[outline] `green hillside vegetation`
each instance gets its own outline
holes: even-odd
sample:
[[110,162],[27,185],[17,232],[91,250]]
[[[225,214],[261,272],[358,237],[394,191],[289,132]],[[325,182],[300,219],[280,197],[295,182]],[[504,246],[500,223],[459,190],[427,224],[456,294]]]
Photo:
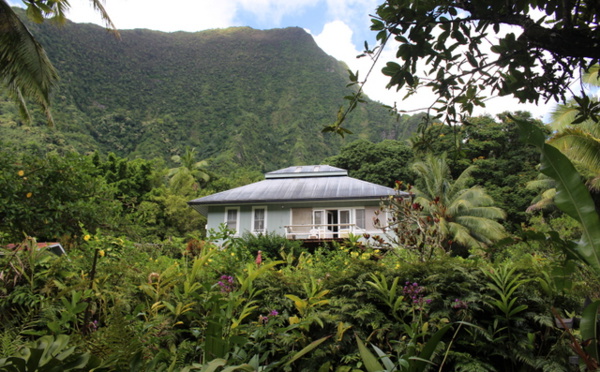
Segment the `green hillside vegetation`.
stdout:
[[[346,141],[332,134],[321,134],[320,129],[334,121],[336,113],[348,92],[346,66],[324,53],[303,29],[293,28],[262,31],[244,27],[191,33],[182,32],[168,33],[146,30],[121,30],[121,40],[97,25],[68,23],[62,27],[49,24],[29,24],[30,30],[43,45],[61,78],[52,98],[56,129],[43,128],[46,119],[39,113],[33,127],[22,126],[15,110],[4,98],[0,107],[0,134],[4,138],[30,147],[48,143],[53,147],[71,148],[83,152],[98,150],[102,153],[113,152],[120,156],[150,158],[160,157],[168,161],[174,155],[181,154],[186,145],[197,148],[200,159],[211,158],[215,167],[229,169],[242,166],[267,171],[294,164],[313,163],[336,153]],[[408,137],[417,122],[407,123],[410,117],[398,120],[378,103],[370,102],[353,115],[349,127],[359,137],[375,142]]]

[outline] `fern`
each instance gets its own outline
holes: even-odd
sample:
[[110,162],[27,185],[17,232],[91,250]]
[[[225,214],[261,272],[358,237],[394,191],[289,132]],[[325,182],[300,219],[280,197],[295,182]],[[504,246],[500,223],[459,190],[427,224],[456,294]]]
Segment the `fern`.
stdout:
[[21,336],[16,333],[13,329],[8,329],[0,332],[0,359],[7,357],[14,354],[21,344],[25,343]]

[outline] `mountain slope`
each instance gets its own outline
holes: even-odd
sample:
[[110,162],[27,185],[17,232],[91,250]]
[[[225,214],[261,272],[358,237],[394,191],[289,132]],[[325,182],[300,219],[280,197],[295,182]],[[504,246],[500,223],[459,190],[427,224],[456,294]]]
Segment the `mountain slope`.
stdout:
[[[189,33],[184,32],[168,33],[146,30],[121,30],[121,41],[96,25],[68,23],[64,27],[30,24],[30,29],[45,47],[61,78],[53,98],[54,114],[60,132],[39,128],[28,128],[28,137],[44,132],[46,137],[59,137],[53,141],[84,151],[97,149],[103,152],[113,151],[122,156],[161,157],[168,159],[172,155],[181,153],[186,145],[197,147],[201,158],[213,158],[214,162],[229,166],[239,165],[264,171],[294,164],[318,162],[325,157],[335,154],[347,140],[319,132],[322,127],[332,123],[339,107],[344,104],[343,96],[348,95],[346,67],[320,50],[310,35],[300,28],[277,29],[264,31],[247,28],[236,28]],[[375,141],[406,136],[410,129],[405,127],[376,103],[370,102],[353,113],[347,126],[356,133],[350,140],[360,137]],[[0,134],[18,140],[24,128],[0,106]]]

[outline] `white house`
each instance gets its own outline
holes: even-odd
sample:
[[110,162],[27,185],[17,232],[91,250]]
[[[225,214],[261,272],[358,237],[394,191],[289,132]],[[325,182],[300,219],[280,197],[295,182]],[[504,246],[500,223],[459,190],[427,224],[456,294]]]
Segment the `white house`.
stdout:
[[285,236],[289,239],[324,239],[343,238],[351,234],[380,234],[381,230],[375,227],[374,221],[382,199],[397,194],[394,189],[349,177],[346,170],[326,165],[312,165],[291,167],[267,173],[265,180],[190,201],[189,205],[207,218],[207,229],[218,229],[219,225],[224,223],[238,234],[248,231],[255,233],[274,232]]

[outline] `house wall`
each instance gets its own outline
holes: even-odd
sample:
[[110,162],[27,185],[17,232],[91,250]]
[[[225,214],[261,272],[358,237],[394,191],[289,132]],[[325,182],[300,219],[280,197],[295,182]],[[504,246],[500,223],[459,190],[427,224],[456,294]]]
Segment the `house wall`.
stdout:
[[[342,202],[328,201],[330,202],[294,203],[279,203],[232,206],[208,206],[207,231],[211,229],[218,231],[220,224],[226,222],[226,210],[233,208],[238,209],[238,224],[239,230],[236,235],[240,235],[247,231],[251,231],[253,222],[253,207],[266,207],[267,211],[266,216],[266,230],[281,235],[286,235],[285,225],[291,225],[293,210],[303,209],[300,214],[305,216],[307,211],[310,215],[312,220],[312,210],[361,209],[365,209],[365,218],[366,232],[373,234],[378,234],[382,232],[374,226],[373,219],[375,212],[379,210],[379,201],[350,201]],[[310,224],[306,218],[303,218],[300,224]],[[296,216],[300,215],[296,212]]]

